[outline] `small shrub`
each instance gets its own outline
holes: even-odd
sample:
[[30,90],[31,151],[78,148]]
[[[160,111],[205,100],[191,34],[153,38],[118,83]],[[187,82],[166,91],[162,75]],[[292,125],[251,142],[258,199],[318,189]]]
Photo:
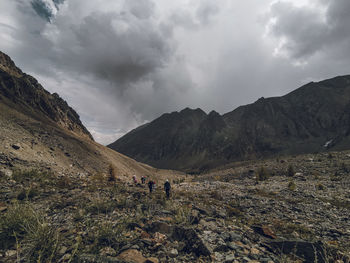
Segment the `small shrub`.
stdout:
[[115,182],[117,178],[116,171],[116,167],[115,169],[114,165],[110,164],[108,168],[107,178],[109,182]]
[[16,243],[16,239],[22,239],[25,235],[28,229],[24,226],[32,226],[36,227],[37,223],[38,223],[37,216],[35,212],[30,206],[26,205],[15,204],[9,208],[5,214],[1,215],[0,220],[0,249],[7,249],[11,247]]
[[220,192],[216,190],[210,192],[210,197],[217,200],[222,201],[223,199],[223,198]]
[[42,218],[38,218],[38,221],[34,224],[25,224],[24,227],[26,234],[23,240],[20,244],[23,256],[26,262],[53,262],[57,255],[60,240],[59,236],[59,232],[55,228],[48,224],[49,223],[44,222]]
[[178,207],[177,207],[175,216],[174,218],[176,223],[185,223],[185,224],[190,222],[191,214],[191,209],[185,206],[180,206]]
[[264,181],[268,179],[269,177],[269,175],[266,169],[267,168],[261,167],[260,167],[257,173],[256,180],[259,181]]
[[72,182],[69,177],[65,176],[63,176],[56,179],[56,187],[60,189],[66,189],[71,187],[72,186]]
[[240,209],[239,211],[239,209],[235,207],[227,206],[226,208],[226,212],[229,217],[237,217],[242,216],[242,213]]
[[86,212],[93,214],[100,214],[102,213],[107,214],[113,211],[114,209],[117,205],[117,203],[111,200],[108,200],[100,198],[96,198],[92,200],[92,201],[89,205],[85,207]]
[[296,189],[296,185],[294,181],[292,179],[288,184],[288,189],[292,191],[295,191]]
[[294,167],[291,165],[289,165],[287,171],[287,176],[292,177],[295,175]]

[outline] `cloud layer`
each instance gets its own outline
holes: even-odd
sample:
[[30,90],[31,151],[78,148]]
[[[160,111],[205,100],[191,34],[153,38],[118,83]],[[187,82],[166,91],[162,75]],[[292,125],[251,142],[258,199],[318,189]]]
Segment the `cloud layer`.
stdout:
[[264,0],[260,1],[202,0],[157,1],[151,0],[96,0],[92,1],[78,0],[3,0],[0,16],[0,49],[10,55],[22,69],[38,78],[49,91],[59,93],[78,111],[83,121],[98,141],[107,144],[129,130],[166,112],[177,110],[187,107],[200,107],[207,111],[214,109],[223,113],[243,104],[252,102],[261,97],[281,95],[311,80],[317,80],[350,72],[349,42],[350,32],[350,3],[346,0],[318,0],[280,1]]

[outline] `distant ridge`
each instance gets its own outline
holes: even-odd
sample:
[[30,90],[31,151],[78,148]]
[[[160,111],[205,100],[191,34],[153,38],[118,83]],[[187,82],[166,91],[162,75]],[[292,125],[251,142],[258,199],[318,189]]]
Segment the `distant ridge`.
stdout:
[[321,151],[350,149],[350,75],[337,77],[319,82],[311,82],[282,97],[261,98],[254,103],[240,107],[228,113],[221,115],[214,111],[208,114],[200,109],[192,110],[187,108],[179,112],[167,113],[147,124],[132,131],[108,146],[109,147],[137,160],[161,168],[168,168],[189,171],[200,171],[238,160],[270,157],[276,155],[308,153]]

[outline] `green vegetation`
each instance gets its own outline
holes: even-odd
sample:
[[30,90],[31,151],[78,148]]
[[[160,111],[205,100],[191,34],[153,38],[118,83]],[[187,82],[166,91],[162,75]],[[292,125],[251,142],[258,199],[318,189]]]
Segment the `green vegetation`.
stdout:
[[259,181],[264,181],[268,179],[269,177],[269,175],[267,169],[265,167],[261,166],[257,172],[256,176],[256,180]]
[[287,171],[287,176],[292,177],[295,175],[294,167],[291,165],[289,165]]
[[43,219],[46,217],[36,211],[28,204],[20,204],[16,203],[10,207],[6,213],[0,217],[0,249],[7,249],[16,245],[22,258],[27,262],[45,262],[51,262],[55,258],[59,244],[59,235],[57,230]]
[[292,191],[295,191],[296,189],[296,185],[294,181],[292,180],[290,181],[289,181],[288,185],[288,189]]
[[117,178],[116,169],[114,165],[112,164],[110,164],[108,168],[108,172],[107,174],[109,183],[110,182],[115,182]]

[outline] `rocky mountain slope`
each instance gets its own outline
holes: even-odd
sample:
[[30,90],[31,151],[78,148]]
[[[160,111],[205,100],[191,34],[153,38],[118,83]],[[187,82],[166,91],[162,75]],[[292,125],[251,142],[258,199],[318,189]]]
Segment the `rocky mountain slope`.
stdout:
[[132,131],[108,146],[139,161],[161,168],[168,168],[189,171],[201,171],[237,160],[262,158],[268,156],[308,153],[332,150],[350,149],[350,76],[342,76],[316,83],[312,82],[282,97],[262,98],[252,104],[240,107],[222,116],[214,111],[208,114],[199,109],[194,110],[188,109],[163,115],[157,119]]
[[56,94],[50,94],[32,77],[22,72],[6,54],[0,52],[0,170],[7,171],[15,168],[22,169],[29,169],[50,170],[62,175],[87,176],[106,172],[110,165],[114,165],[119,177],[143,174],[152,175],[157,173],[161,176],[162,172],[151,167],[137,162],[95,142],[90,134],[81,122],[77,113],[62,99]]
[[5,175],[0,172],[0,262],[75,262],[160,263],[194,262],[255,263],[303,262],[310,263],[350,263],[350,224],[349,215],[350,203],[349,186],[350,152],[335,152],[330,154],[314,154],[255,162],[235,163],[225,169],[212,171],[206,174],[181,177],[173,175],[171,198],[166,200],[162,185],[163,181],[157,181],[158,186],[151,195],[145,185],[129,183],[118,180],[112,181],[103,176],[79,177],[60,177],[53,173],[27,172],[15,172]]

